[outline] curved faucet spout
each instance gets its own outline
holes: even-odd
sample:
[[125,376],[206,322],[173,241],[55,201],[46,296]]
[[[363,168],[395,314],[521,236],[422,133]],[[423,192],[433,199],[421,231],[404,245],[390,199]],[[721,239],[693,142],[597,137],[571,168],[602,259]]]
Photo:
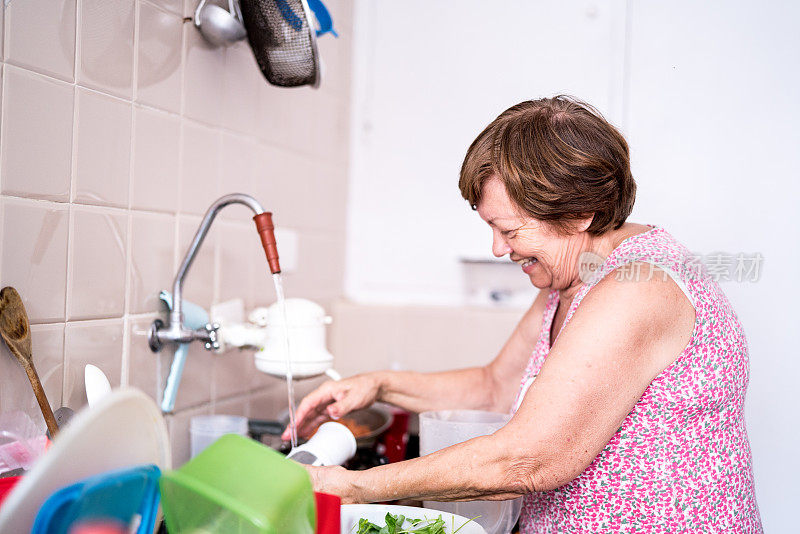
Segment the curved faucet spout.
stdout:
[[250,208],[256,216],[266,212],[256,199],[246,194],[234,193],[222,197],[217,200],[209,207],[189,247],[177,272],[173,284],[173,316],[182,322],[182,286],[187,273],[215,218],[221,209],[232,204],[241,204]]
[[174,279],[172,295],[173,305],[168,326],[156,325],[152,331],[150,342],[151,347],[154,351],[159,350],[162,343],[167,341],[183,343],[198,339],[207,341],[208,334],[191,330],[184,326],[183,321],[182,289],[184,280],[216,216],[221,209],[232,204],[241,204],[246,206],[254,212],[254,220],[269,262],[270,268],[274,274],[280,272],[280,268],[271,216],[255,198],[245,194],[236,193],[222,196],[212,204],[207,211],[183,259]]

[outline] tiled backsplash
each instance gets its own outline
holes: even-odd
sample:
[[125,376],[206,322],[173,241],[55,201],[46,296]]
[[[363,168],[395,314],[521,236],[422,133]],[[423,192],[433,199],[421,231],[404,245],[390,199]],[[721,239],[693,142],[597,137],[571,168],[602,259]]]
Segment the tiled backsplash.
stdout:
[[[135,385],[156,398],[172,357],[169,350],[155,356],[147,347],[143,331],[161,311],[157,292],[170,288],[177,265],[206,208],[216,198],[228,192],[249,192],[274,214],[276,225],[295,231],[298,237],[298,268],[286,276],[287,296],[310,298],[329,308],[341,294],[347,181],[351,21],[352,5],[348,0],[327,1],[341,37],[324,36],[319,43],[326,70],[320,90],[269,87],[260,72],[245,41],[227,49],[209,48],[189,21],[197,0],[14,0],[3,13],[0,157],[0,285],[18,288],[32,321],[34,359],[52,406],[77,409],[86,403],[82,371],[87,362],[100,366],[114,383]],[[282,383],[255,371],[251,352],[212,355],[195,345],[190,351],[177,401],[177,413],[168,420],[177,463],[187,458],[189,417],[211,411],[273,417],[286,406]],[[243,298],[248,308],[275,300],[265,261],[247,211],[228,208],[213,227],[187,278],[186,298],[204,306],[235,297]],[[24,372],[4,347],[0,351],[0,411],[23,409],[45,427]],[[301,383],[299,394],[315,384]]]

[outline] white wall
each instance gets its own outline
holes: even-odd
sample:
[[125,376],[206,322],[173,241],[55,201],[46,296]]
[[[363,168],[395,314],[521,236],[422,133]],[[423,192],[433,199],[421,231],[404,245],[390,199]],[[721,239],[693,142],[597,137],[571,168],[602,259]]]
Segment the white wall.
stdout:
[[461,198],[457,188],[458,170],[467,147],[481,129],[507,106],[531,98],[569,92],[594,104],[626,133],[632,148],[632,166],[640,189],[632,220],[663,225],[696,252],[759,253],[764,255],[763,274],[757,283],[728,282],[724,286],[747,331],[751,353],[751,380],[746,413],[754,454],[758,497],[766,531],[787,531],[796,523],[790,513],[800,494],[794,483],[800,476],[793,452],[800,448],[798,400],[793,383],[800,369],[791,333],[799,317],[796,310],[800,225],[796,219],[800,177],[799,92],[800,35],[795,26],[800,17],[800,5],[789,2],[718,2],[530,1],[448,1],[415,0],[404,2],[357,2],[355,24],[354,97],[346,279],[347,295],[356,302],[376,304],[457,304],[463,301],[459,256],[489,256],[489,232]]

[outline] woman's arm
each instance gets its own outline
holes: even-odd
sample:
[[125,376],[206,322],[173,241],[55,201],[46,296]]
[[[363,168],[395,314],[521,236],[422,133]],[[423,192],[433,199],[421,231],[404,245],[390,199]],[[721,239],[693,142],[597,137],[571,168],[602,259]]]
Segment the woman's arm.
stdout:
[[548,292],[540,291],[531,307],[526,312],[497,356],[486,366],[433,373],[403,372],[381,372],[375,373],[380,385],[378,399],[416,413],[431,410],[452,409],[456,408],[506,412],[510,409],[514,394],[508,387],[509,383],[520,380],[539,335]]
[[[514,393],[506,385],[520,378],[538,337],[548,292],[540,291],[530,309],[525,314],[496,358],[486,366],[435,373],[384,371],[361,374],[339,381],[328,381],[306,396],[298,407],[296,415],[299,435],[306,435],[328,418],[340,418],[349,412],[369,405],[377,400],[389,403],[413,412],[442,409],[460,408],[507,412],[510,408]],[[284,432],[284,439],[289,439],[288,430]]]
[[694,327],[694,309],[674,282],[655,277],[648,281],[634,282],[617,281],[610,275],[589,292],[571,321],[558,338],[539,374],[512,420],[495,434],[474,439],[417,459],[358,472],[335,468],[310,469],[316,490],[340,495],[347,502],[372,502],[404,498],[419,498],[439,500],[504,499],[535,491],[549,490],[565,484],[583,472],[612,437],[652,380],[677,357],[689,341]]

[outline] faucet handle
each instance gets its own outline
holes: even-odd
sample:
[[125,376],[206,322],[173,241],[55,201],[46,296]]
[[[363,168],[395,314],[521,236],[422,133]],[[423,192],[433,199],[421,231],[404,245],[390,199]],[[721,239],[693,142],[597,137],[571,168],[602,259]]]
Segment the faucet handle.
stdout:
[[207,340],[203,346],[208,350],[218,350],[220,347],[218,331],[221,326],[217,323],[211,323],[205,325],[204,329],[207,336]]

